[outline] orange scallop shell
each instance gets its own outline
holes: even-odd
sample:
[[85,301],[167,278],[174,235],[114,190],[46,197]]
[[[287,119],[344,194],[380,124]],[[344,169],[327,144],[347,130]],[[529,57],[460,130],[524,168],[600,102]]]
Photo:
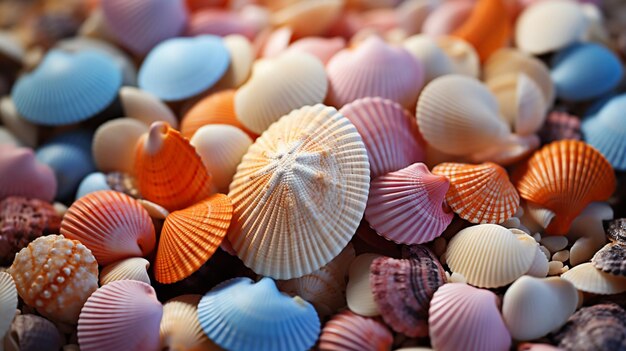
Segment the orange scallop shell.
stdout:
[[154,272],[156,280],[162,283],[172,283],[182,280],[196,271],[214,254],[226,235],[233,213],[233,207],[228,196],[221,194],[215,194],[207,199],[188,208],[170,213],[165,220],[161,234],[158,250],[156,255]]
[[589,203],[596,201],[606,201],[616,188],[616,179],[610,163],[594,148],[584,142],[572,140],[562,140],[547,145],[533,155],[521,169],[515,174],[516,186],[522,198],[535,204],[554,212],[555,216],[546,229],[548,234],[557,235],[566,235],[573,221]]
[[433,173],[446,176],[450,181],[450,187],[446,195],[446,200],[449,206],[462,218],[472,223],[501,223],[513,216],[519,207],[520,198],[505,169],[494,163],[488,162],[477,165],[458,163],[443,163],[433,168]]
[[141,137],[137,144],[134,168],[134,173],[140,192],[145,199],[158,204],[170,211],[182,209],[194,204],[208,197],[212,192],[212,186],[211,177],[207,172],[200,157],[186,139],[177,131],[164,122],[156,122],[151,125],[149,132]]

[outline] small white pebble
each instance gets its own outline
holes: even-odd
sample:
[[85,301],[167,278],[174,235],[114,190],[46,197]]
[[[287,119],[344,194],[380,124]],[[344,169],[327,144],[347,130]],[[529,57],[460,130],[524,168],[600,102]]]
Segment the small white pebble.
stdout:
[[559,261],[550,261],[548,265],[549,267],[548,275],[551,276],[560,274],[563,267],[563,263]]
[[557,252],[552,256],[552,260],[557,261],[566,262],[569,258],[569,250],[562,250]]
[[541,239],[541,244],[547,248],[550,252],[555,252],[560,251],[566,248],[568,244],[568,240],[567,237],[563,236],[548,236]]

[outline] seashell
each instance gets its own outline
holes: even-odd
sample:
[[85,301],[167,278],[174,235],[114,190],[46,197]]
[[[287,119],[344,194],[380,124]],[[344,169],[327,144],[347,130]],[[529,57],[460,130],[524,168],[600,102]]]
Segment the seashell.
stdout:
[[419,246],[412,246],[411,254],[408,259],[398,260],[386,257],[374,259],[370,268],[370,281],[374,299],[385,322],[395,331],[411,337],[421,337],[428,336],[428,310],[432,296],[438,288],[446,282],[445,271],[433,253],[425,247]]
[[101,7],[107,27],[123,45],[138,55],[146,54],[152,48],[164,40],[175,37],[182,33],[186,25],[188,17],[183,0],[166,1],[162,0],[153,1],[147,0],[128,2],[124,0],[108,0],[101,3]]
[[299,37],[322,35],[326,33],[340,16],[344,0],[318,0],[316,1],[304,1],[296,2],[273,13],[271,17],[271,24],[278,27],[284,26],[292,29],[294,36]]
[[443,163],[433,168],[433,173],[447,177],[450,182],[450,187],[445,197],[447,204],[462,218],[472,223],[501,223],[512,217],[518,209],[520,201],[519,195],[511,182],[505,169],[493,163],[489,162],[478,165],[455,163]]
[[15,284],[11,275],[5,272],[0,272],[0,337],[3,337],[10,330],[18,305],[18,295]]
[[446,262],[452,272],[457,272],[463,275],[469,284],[479,287],[490,288],[500,287],[509,284],[527,272],[533,263],[538,245],[532,237],[517,229],[509,229],[493,224],[481,224],[463,229],[452,238],[448,244],[446,255]]
[[529,269],[525,274],[534,277],[543,278],[547,276],[549,272],[549,265],[548,258],[538,246],[532,263]]
[[286,50],[290,43],[294,32],[288,27],[282,27],[274,30],[266,29],[265,33],[260,33],[255,40],[255,46],[258,56],[262,58],[274,58]]
[[455,30],[452,35],[463,39],[470,43],[477,51],[482,62],[486,61],[492,53],[505,46],[509,40],[512,30],[512,26],[510,19],[507,15],[508,8],[504,0],[479,0],[476,4],[468,18],[464,21],[462,25]]
[[436,7],[426,19],[422,26],[422,33],[432,36],[438,36],[450,34],[462,26],[462,25],[470,16],[475,5],[475,2],[471,1],[444,1]]
[[215,85],[213,89],[218,90],[238,88],[246,82],[250,76],[255,56],[254,49],[250,41],[241,35],[233,34],[223,38],[224,44],[229,52],[231,60],[228,68],[220,80]]
[[552,58],[551,67],[551,76],[557,91],[558,97],[564,100],[577,102],[597,98],[604,94],[609,92],[618,85],[625,73],[618,56],[604,46],[592,43],[573,45],[559,52]]
[[107,174],[106,179],[108,185],[111,189],[125,194],[137,199],[141,199],[141,194],[140,194],[135,181],[134,177],[129,174],[125,173],[116,172],[112,172]]
[[232,206],[229,198],[222,194],[216,194],[188,208],[170,213],[166,218],[162,229],[154,266],[155,277],[158,282],[167,284],[179,281],[187,277],[199,269],[215,252],[226,235],[232,216]]
[[499,143],[466,157],[467,161],[473,163],[480,163],[490,161],[505,166],[511,165],[528,158],[533,152],[539,148],[540,144],[540,140],[538,136],[534,134],[523,136],[515,134],[509,134],[508,137],[503,140]]
[[626,106],[626,93],[612,98],[606,103],[598,113],[585,119],[582,124],[582,131],[587,142],[603,154],[611,164],[614,169],[622,171],[626,170],[626,158],[625,154],[626,148],[626,129],[620,119],[620,114]]
[[[541,1],[526,8],[521,14],[516,22],[515,33],[515,41],[518,48],[525,52],[535,55],[545,54],[551,52],[559,50],[581,39],[587,28],[587,22],[581,6],[577,2],[565,0],[558,0],[556,1]],[[559,18],[559,21],[554,21],[553,18]]]
[[104,172],[118,171],[121,172],[132,172],[135,154],[134,149],[140,137],[148,131],[148,126],[144,123],[138,120],[131,118],[120,118],[108,121],[101,125],[95,132],[92,144],[92,151],[94,160],[98,169]]
[[157,350],[160,344],[159,328],[163,312],[163,307],[157,299],[154,289],[149,285],[143,282],[130,280],[122,280],[112,282],[99,288],[90,296],[82,310],[78,322],[78,342],[80,349],[85,351],[106,349],[127,350]]
[[464,40],[460,38],[449,36],[443,36],[436,39],[439,47],[451,58],[455,74],[465,75],[471,77],[478,78],[480,71],[480,63],[478,54],[470,44]]
[[117,94],[122,82],[122,75],[120,70],[109,57],[99,52],[89,51],[70,53],[60,50],[50,50],[35,70],[21,77],[12,88],[11,96],[19,114],[28,121],[39,125],[52,126],[67,125],[83,121],[103,111],[117,98]]
[[150,285],[150,279],[147,270],[150,266],[150,264],[146,259],[138,257],[133,257],[118,261],[104,267],[100,274],[100,285],[103,286],[114,281],[123,280],[131,280],[140,281]]
[[438,44],[437,38],[426,34],[417,34],[406,39],[403,44],[403,47],[413,55],[417,60],[423,64],[424,70],[424,80],[426,84],[438,77],[446,74],[461,73],[459,72],[455,72],[454,62]]
[[417,244],[431,241],[440,235],[451,222],[454,216],[447,208],[445,204],[445,196],[449,186],[449,182],[445,177],[431,174],[423,163],[417,163],[398,171],[389,173],[374,179],[371,184],[368,202],[365,213],[365,218],[376,231],[382,236],[397,243],[408,244]]
[[326,38],[320,37],[308,37],[297,40],[288,46],[288,51],[293,51],[305,53],[312,55],[319,59],[324,65],[338,52],[346,47],[346,40],[341,37]]
[[203,35],[198,37],[188,38],[173,38],[162,42],[152,49],[143,62],[138,74],[138,82],[141,89],[153,94],[162,100],[169,101],[183,100],[197,95],[210,88],[225,74],[230,62],[230,54],[221,37],[209,35]]
[[626,277],[626,245],[619,243],[609,243],[600,250],[596,252],[592,259],[592,262],[596,268],[605,272]]
[[156,203],[171,211],[185,208],[211,195],[211,177],[206,171],[200,157],[186,139],[177,131],[164,122],[156,122],[151,125],[149,132],[141,137],[137,144],[134,169],[134,173],[140,192],[145,199]]
[[374,319],[360,316],[349,311],[345,311],[336,315],[329,321],[325,325],[320,336],[319,343],[319,349],[323,351],[365,351],[390,350],[393,342],[393,336],[386,326]]
[[603,221],[603,226],[606,233],[607,238],[612,241],[619,243],[626,244],[626,219],[621,217],[620,219],[608,220]]
[[605,295],[618,294],[626,291],[626,277],[606,273],[596,268],[593,263],[587,262],[573,267],[561,275],[562,278],[569,281],[579,290],[584,292]]
[[149,214],[152,219],[165,220],[168,215],[169,215],[169,211],[159,205],[149,201],[141,199],[138,199],[138,201],[144,208]]
[[198,307],[198,318],[205,334],[220,347],[226,349],[249,350],[309,350],[315,343],[320,331],[320,321],[312,305],[298,297],[292,298],[279,292],[272,279],[265,277],[256,283],[248,278],[234,278],[219,285],[208,293],[202,298]]
[[[555,216],[546,229],[549,234],[563,235],[567,233],[574,218],[579,215],[586,206],[593,201],[599,201],[606,200],[614,191],[616,182],[614,174],[610,164],[598,151],[583,142],[571,140],[565,140],[551,143],[535,153],[517,175],[516,186],[521,197],[526,200],[554,212]],[[594,169],[593,173],[587,173],[588,169]]]
[[319,104],[295,110],[270,127],[250,148],[244,157],[230,186],[229,197],[233,200],[235,219],[228,238],[240,259],[257,273],[280,279],[295,278],[315,271],[327,263],[338,254],[353,236],[365,210],[369,186],[369,164],[365,147],[356,129],[350,122],[333,108]]
[[368,97],[356,100],[342,107],[339,112],[347,117],[354,125],[361,136],[366,147],[370,164],[371,177],[374,179],[390,172],[397,171],[414,163],[424,161],[425,157],[425,142],[421,136],[414,118],[401,106],[393,101],[376,97],[372,98]]
[[19,139],[20,143],[33,148],[38,144],[39,135],[40,133],[37,125],[28,121],[17,112],[17,109],[13,101],[9,95],[4,97],[0,98],[0,119],[4,127]]
[[89,250],[78,241],[67,239],[61,235],[48,235],[36,239],[18,253],[12,265],[8,271],[13,278],[19,294],[25,304],[36,308],[40,314],[52,320],[71,324],[75,324],[85,301],[98,287],[98,269],[96,260]]
[[556,141],[568,139],[577,140],[581,140],[582,138],[580,121],[577,117],[564,112],[554,111],[549,113],[543,126],[539,132],[539,136],[541,137],[542,143],[547,144]]
[[559,347],[566,350],[578,351],[595,350],[612,350],[623,349],[626,345],[625,310],[619,306],[613,303],[605,303],[582,308],[570,317],[567,323],[557,332],[552,337]]
[[370,268],[373,262],[381,256],[377,254],[367,253],[357,256],[350,265],[348,283],[346,289],[346,298],[348,308],[353,312],[363,316],[371,317],[380,315],[378,305],[374,299],[370,272]]
[[436,9],[437,5],[440,5],[438,1],[422,0],[408,0],[410,1],[405,1],[399,4],[395,12],[398,25],[407,35],[414,35],[422,32],[422,28],[424,23],[433,10]]
[[176,117],[168,107],[155,96],[152,94],[134,87],[126,86],[120,89],[119,93],[120,101],[126,116],[142,121],[148,126],[155,122],[160,121],[166,122],[174,128],[178,127],[178,121]]
[[6,144],[14,146],[18,146],[22,145],[22,141],[12,134],[13,133],[6,128],[7,127],[1,126],[0,127],[0,144]]
[[146,210],[135,200],[129,196],[119,192],[108,190],[91,193],[77,200],[70,206],[61,223],[61,234],[70,239],[77,240],[88,247],[101,265],[107,265],[125,258],[147,256],[153,249],[156,241],[154,227]]
[[459,75],[448,75],[435,79],[425,87],[421,94],[417,107],[417,121],[421,132],[427,142],[433,147],[448,154],[460,156],[477,152],[494,145],[504,142],[510,132],[507,125],[499,117],[497,100],[485,86],[475,79]]
[[15,318],[10,326],[9,331],[4,338],[4,350],[11,351],[58,351],[64,343],[63,337],[55,325],[45,318],[32,314],[18,314]]
[[511,337],[501,316],[498,306],[497,296],[490,291],[476,288],[460,283],[449,283],[443,285],[435,292],[430,304],[429,315],[429,332],[431,343],[434,349],[443,351],[464,349],[471,350],[509,350],[511,343]]
[[605,231],[603,227],[603,222],[613,218],[613,210],[609,204],[597,202],[589,204],[572,223],[568,236],[571,241],[576,240],[570,249],[570,256],[569,261],[572,266],[589,261],[597,251],[605,245],[606,241]]
[[207,34],[223,37],[230,35],[240,35],[252,40],[257,35],[257,28],[254,24],[244,20],[243,16],[235,11],[215,8],[205,8],[192,14],[187,27],[186,34],[191,37]]
[[262,60],[255,63],[251,78],[236,92],[234,103],[237,119],[248,129],[257,134],[261,134],[272,124],[291,111],[306,105],[310,105],[322,102],[327,92],[328,81],[322,63],[312,55],[296,52],[287,52],[273,59]]
[[49,202],[54,199],[57,189],[57,182],[54,173],[50,167],[37,161],[32,149],[13,146],[9,144],[0,144],[0,178],[2,181],[0,184],[0,200],[10,196],[21,196],[40,199]]
[[568,281],[558,277],[544,278],[535,278],[523,275],[508,288],[503,298],[502,311],[503,318],[509,331],[515,340],[532,340],[544,336],[550,332],[559,329],[576,310],[578,301],[578,293],[575,287]]
[[81,182],[78,187],[75,198],[78,199],[88,194],[96,191],[107,190],[111,190],[111,189],[107,182],[106,176],[102,173],[98,172],[94,172],[86,176]]
[[221,349],[210,340],[204,333],[198,321],[197,307],[202,295],[183,295],[168,301],[163,307],[163,316],[161,322],[160,329],[161,347],[173,350],[217,351]]

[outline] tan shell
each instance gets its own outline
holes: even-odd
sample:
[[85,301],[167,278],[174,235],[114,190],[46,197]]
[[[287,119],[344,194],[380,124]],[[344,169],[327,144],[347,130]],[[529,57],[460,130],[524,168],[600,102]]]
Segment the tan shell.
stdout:
[[18,113],[15,105],[10,96],[6,96],[0,99],[0,119],[4,127],[7,129],[25,145],[33,148],[37,146],[38,138],[39,134],[38,127],[34,124],[26,120]]
[[449,36],[442,36],[437,38],[437,43],[442,50],[451,58],[453,65],[454,73],[477,78],[480,74],[480,62],[477,51],[466,41],[460,38]]
[[597,252],[595,254],[592,259],[592,262],[596,268],[608,273],[626,277],[626,245],[619,243],[609,243]]
[[140,137],[149,130],[148,125],[136,119],[130,118],[120,118],[111,120],[101,125],[95,132],[92,143],[92,152],[97,168],[103,172],[110,172],[114,171],[130,173],[133,171],[136,144]]
[[320,35],[325,34],[339,17],[345,0],[317,0],[315,1],[301,1],[291,4],[272,14],[271,19],[271,23],[275,26],[285,26],[291,28],[295,36],[300,37]]
[[561,277],[566,280],[570,281],[578,290],[585,292],[604,295],[616,294],[626,292],[626,277],[618,276],[606,273],[594,267],[593,263],[588,262],[576,266],[563,273]]
[[605,245],[606,241],[606,237],[603,225],[603,220],[609,220],[613,218],[613,210],[607,203],[595,202],[586,207],[579,216],[573,222],[568,237],[571,242],[574,238],[576,240],[570,249],[570,264],[573,266],[589,261],[597,251]]
[[383,256],[375,254],[365,253],[356,257],[350,266],[348,282],[346,290],[346,296],[348,308],[353,312],[360,315],[371,317],[381,315],[372,292],[370,281],[370,266],[375,259]]
[[144,282],[150,284],[150,279],[147,271],[150,266],[149,261],[143,258],[137,257],[130,258],[119,261],[104,267],[100,274],[100,285],[103,286],[113,281],[120,280],[135,280]]
[[153,202],[143,199],[139,199],[138,201],[148,213],[152,219],[164,220],[168,216],[170,212],[168,210],[161,206]]
[[161,348],[166,350],[213,351],[218,351],[222,349],[213,343],[204,333],[197,317],[197,306],[201,297],[200,295],[183,295],[170,300],[163,305],[163,315],[161,321],[160,328]]
[[177,118],[167,106],[155,96],[149,93],[135,87],[125,86],[120,89],[119,94],[119,98],[126,116],[142,121],[149,127],[153,122],[162,121],[166,122],[174,128],[177,128],[178,124]]
[[5,272],[0,272],[0,342],[10,327],[17,310],[18,300],[18,295],[15,284],[11,275]]
[[226,89],[239,88],[249,78],[255,58],[254,49],[251,42],[246,37],[236,34],[224,36],[223,42],[230,54],[231,59],[230,64],[226,72],[215,85],[212,89],[214,91]]

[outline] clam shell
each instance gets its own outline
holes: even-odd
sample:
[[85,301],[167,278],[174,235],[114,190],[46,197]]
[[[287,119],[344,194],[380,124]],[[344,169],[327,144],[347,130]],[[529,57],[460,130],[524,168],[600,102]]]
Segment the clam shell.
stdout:
[[110,186],[108,185],[106,175],[97,171],[86,176],[81,182],[78,187],[75,198],[78,199],[88,194],[96,191],[107,190],[111,190]]
[[104,123],[95,132],[92,144],[92,151],[94,160],[99,170],[105,172],[110,172],[114,171],[131,173],[133,169],[135,153],[134,152],[137,142],[142,135],[148,131],[148,126],[144,123],[138,120],[131,118],[119,118]]
[[254,61],[255,56],[254,49],[251,42],[241,35],[234,34],[223,37],[224,43],[229,52],[231,60],[228,69],[219,81],[215,84],[214,89],[230,89],[237,88],[244,84],[250,76]]
[[18,305],[18,295],[15,284],[11,275],[5,272],[0,272],[0,337],[3,337],[9,330],[13,321]]
[[119,93],[120,101],[126,116],[142,121],[148,126],[155,122],[162,121],[167,123],[176,129],[178,125],[178,121],[176,117],[168,107],[155,96],[152,94],[134,87],[126,86],[120,89]]
[[464,349],[485,351],[492,350],[509,350],[511,343],[511,338],[498,308],[497,295],[487,290],[478,289],[462,283],[448,283],[440,287],[435,293],[431,301],[429,312],[429,332],[431,343],[434,349],[443,351]]
[[98,287],[98,269],[96,259],[89,250],[78,241],[67,239],[60,235],[47,235],[35,240],[17,254],[13,263],[8,271],[14,279],[19,295],[26,304],[37,309],[40,314],[52,320],[71,324],[75,324],[78,319],[81,308],[87,299]]
[[42,317],[31,314],[21,314],[16,316],[11,325],[9,331],[4,338],[4,350],[9,351],[58,351],[64,343],[63,337],[57,328],[53,323]]
[[374,259],[370,268],[370,281],[374,299],[385,322],[395,331],[411,337],[421,337],[428,336],[428,310],[432,296],[438,288],[446,282],[445,271],[432,252],[425,247],[413,246],[411,256],[407,259],[399,260],[387,257]]
[[112,282],[98,289],[90,296],[82,310],[78,322],[78,342],[80,349],[85,351],[106,349],[125,350],[157,350],[160,344],[159,327],[163,312],[163,307],[157,298],[153,288],[144,282],[129,280],[121,280]]
[[203,201],[183,210],[174,211],[167,216],[161,232],[158,249],[154,263],[155,279],[161,283],[173,283],[187,277],[199,269],[215,252],[226,235],[232,216],[232,206],[229,198],[222,194],[216,194]]
[[620,119],[621,113],[626,107],[626,93],[612,98],[606,103],[598,113],[585,119],[582,125],[582,131],[587,142],[603,154],[611,164],[614,169],[622,171],[626,170],[626,128]]
[[553,335],[552,339],[556,341],[559,347],[563,349],[575,351],[598,350],[616,350],[626,348],[626,323],[625,319],[626,311],[619,306],[613,303],[599,304],[592,306],[582,308],[573,315],[570,318],[563,328]]
[[[547,144],[556,141],[568,139],[577,140],[581,140],[582,138],[580,121],[577,117],[564,112],[554,111],[549,113],[543,126],[539,132],[539,136],[541,137],[542,143]],[[604,132],[607,133],[611,131],[605,129]],[[595,147],[600,147],[597,143]]]
[[329,321],[325,325],[320,336],[319,343],[319,349],[323,351],[365,351],[390,350],[393,342],[393,337],[391,333],[385,325],[373,319],[360,316],[349,311],[345,311],[336,315]]
[[626,277],[626,245],[619,243],[609,243],[600,250],[596,252],[592,259],[592,262],[596,268],[605,272]]
[[149,261],[143,258],[137,257],[133,257],[118,261],[104,267],[100,273],[100,285],[103,286],[114,281],[123,280],[131,280],[140,281],[150,285],[150,279],[147,271],[150,266]]
[[621,219],[607,220],[603,222],[603,226],[607,236],[611,241],[626,244],[626,219],[620,218]]
[[376,96],[397,102],[405,108],[413,110],[424,81],[424,70],[421,64],[404,48],[390,46],[375,35],[361,42],[356,48],[347,48],[340,51],[331,58],[326,67],[329,81],[329,92],[326,100],[328,104],[339,107],[360,98],[371,96]]
[[91,193],[77,200],[70,206],[61,223],[61,233],[69,239],[78,240],[90,249],[100,265],[107,265],[122,259],[130,257],[142,257],[148,255],[154,248],[156,239],[154,227],[147,211],[135,200],[129,196],[119,192],[108,190]]
[[269,126],[294,109],[322,102],[327,93],[328,83],[323,64],[316,58],[308,54],[297,52],[289,52],[271,59],[257,61],[254,66],[251,78],[236,92],[234,104],[237,119],[247,128],[253,132],[259,134],[266,130]]
[[548,233],[562,235],[567,233],[573,220],[590,202],[606,200],[613,193],[616,183],[615,177],[610,164],[596,149],[580,141],[568,140],[562,140],[545,146],[531,157],[517,175],[516,186],[521,197],[526,200],[554,212],[555,216],[546,229]]
[[273,13],[271,17],[271,24],[278,27],[283,26],[291,28],[296,37],[301,37],[325,34],[331,27],[341,14],[344,0],[318,0],[316,1],[304,1],[296,2]]
[[320,37],[307,37],[297,40],[288,46],[288,51],[296,51],[310,54],[318,58],[323,64],[327,64],[330,59],[338,52],[346,47],[346,40],[341,37],[326,38]]
[[204,333],[198,321],[197,307],[201,297],[200,295],[183,295],[170,300],[163,306],[163,316],[161,322],[160,329],[161,347],[173,350],[219,351],[221,349],[210,340]]
[[587,262],[573,267],[561,275],[562,278],[569,281],[579,290],[590,293],[605,295],[618,294],[626,291],[626,277],[609,274],[602,271],[596,268],[593,263]]
[[421,136],[414,117],[399,104],[389,100],[377,97],[371,98],[370,97],[356,100],[342,107],[339,112],[347,117],[354,125],[362,138],[367,150],[372,179],[425,160],[425,142]]
[[458,272],[466,278],[468,283],[479,287],[492,288],[504,286],[514,281],[528,271],[533,262],[538,244],[532,237],[517,229],[509,229],[493,224],[481,224],[461,230],[448,243],[446,254],[446,261],[452,272]]
[[507,290],[503,299],[502,312],[503,318],[512,337],[517,340],[531,340],[539,338],[561,327],[576,310],[578,301],[578,293],[575,287],[569,282],[558,277],[544,278],[536,278],[524,276],[514,282]]
[[228,35],[241,35],[249,39],[253,39],[257,33],[257,28],[255,24],[244,20],[243,16],[235,11],[215,8],[205,8],[191,14],[187,28],[186,33],[190,37],[207,34],[224,37]]
[[0,99],[0,119],[4,127],[16,137],[26,146],[32,147],[36,147],[40,133],[37,125],[24,119],[17,111],[17,109],[13,101],[10,96],[5,96]]
[[357,256],[350,265],[348,283],[346,289],[346,298],[348,308],[353,312],[363,316],[378,316],[380,313],[372,291],[372,286],[370,278],[370,267],[373,261],[382,256],[376,254],[367,253]]
[[55,196],[57,188],[57,182],[54,173],[50,167],[37,161],[32,149],[18,147],[8,144],[0,144],[0,178],[2,181],[0,184],[0,200],[10,196],[21,196],[40,199],[49,202],[53,200]]
[[433,168],[433,173],[446,176],[450,182],[450,187],[445,197],[448,205],[462,218],[472,223],[501,223],[512,217],[519,207],[520,200],[519,195],[511,182],[505,169],[493,163],[489,162],[477,165],[454,163],[443,163]]
[[203,296],[198,307],[198,319],[206,335],[222,348],[242,350],[309,350],[315,343],[320,331],[320,321],[312,305],[298,297],[292,298],[279,292],[271,278],[262,278],[259,282],[255,283],[248,278],[235,278],[221,284]]
[[382,236],[397,243],[408,244],[417,244],[431,241],[441,234],[450,223],[454,216],[450,211],[446,210],[445,198],[450,182],[444,177],[431,174],[423,163],[417,163],[398,171],[389,173],[373,180],[370,187],[370,192],[365,214],[366,221]]
[[360,136],[352,123],[333,108],[319,104],[295,110],[270,127],[249,149],[238,169],[230,188],[229,197],[233,200],[235,219],[228,237],[238,255],[246,265],[258,273],[280,279],[290,279],[310,273],[320,268],[337,255],[353,236],[365,209],[369,187],[369,164],[365,147]]
[[151,125],[149,132],[141,137],[137,144],[134,169],[134,173],[140,192],[145,199],[156,203],[171,211],[187,207],[209,196],[212,191],[211,177],[207,172],[200,157],[195,150],[183,136],[164,122],[156,122]]

